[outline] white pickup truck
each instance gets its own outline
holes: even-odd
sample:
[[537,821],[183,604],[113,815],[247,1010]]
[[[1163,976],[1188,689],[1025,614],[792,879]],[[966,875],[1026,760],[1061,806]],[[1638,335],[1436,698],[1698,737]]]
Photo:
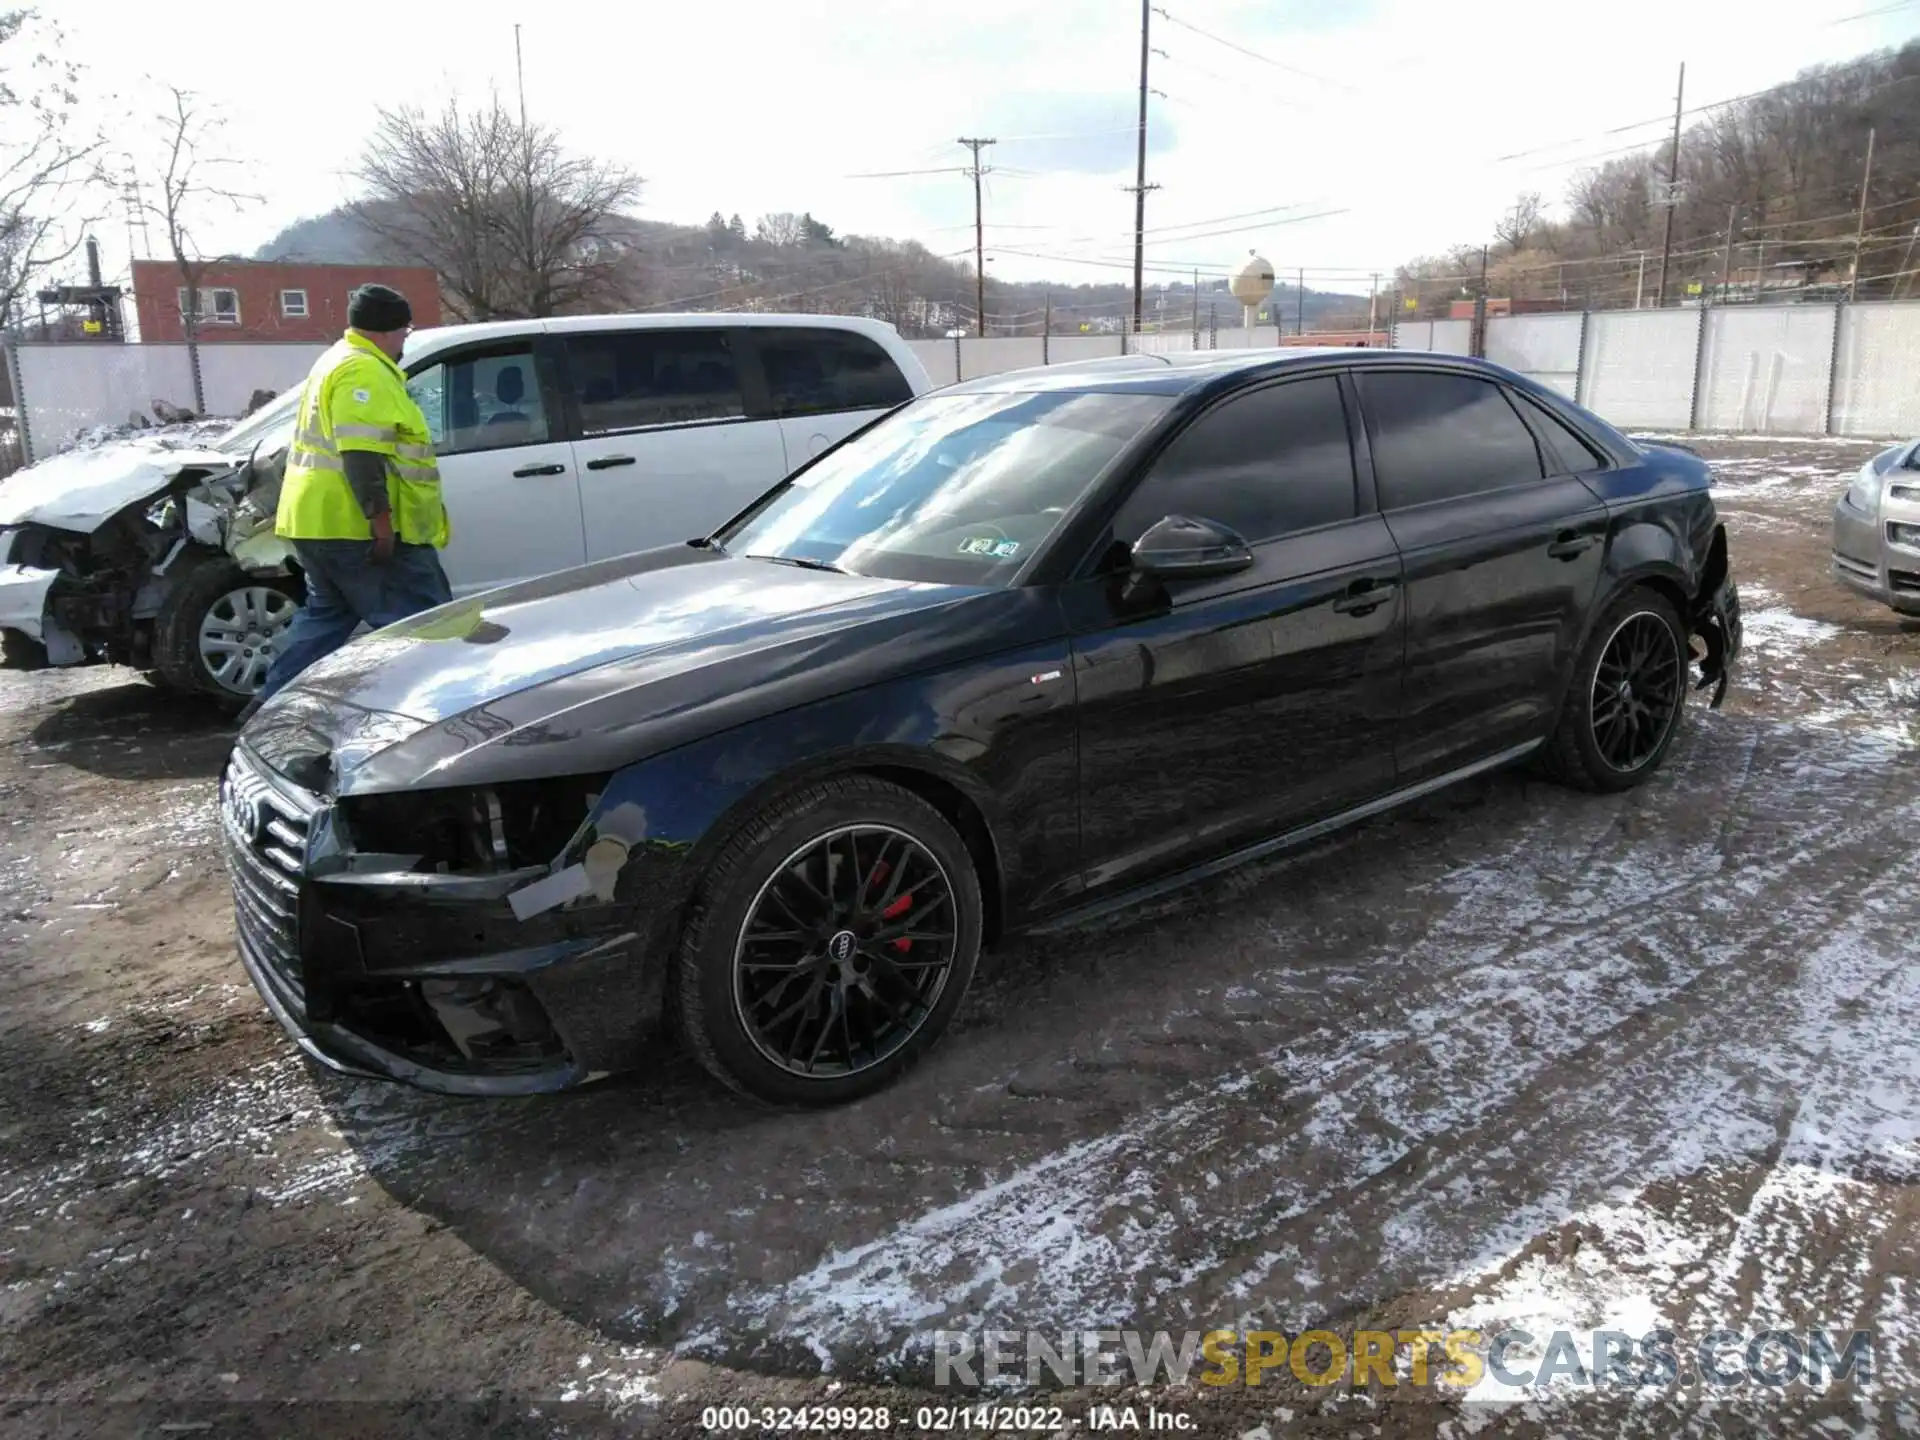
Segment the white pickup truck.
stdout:
[[[462,595],[611,556],[707,534],[804,462],[883,411],[931,387],[925,369],[891,326],[864,319],[814,315],[681,314],[575,317],[443,327],[411,334],[400,362],[431,426],[454,537],[442,558],[456,594]],[[271,523],[298,398],[296,387],[208,445],[139,439],[55,456],[0,483],[0,663],[11,669],[110,662],[134,667],[172,688],[243,700],[258,689],[302,591],[298,568]]]

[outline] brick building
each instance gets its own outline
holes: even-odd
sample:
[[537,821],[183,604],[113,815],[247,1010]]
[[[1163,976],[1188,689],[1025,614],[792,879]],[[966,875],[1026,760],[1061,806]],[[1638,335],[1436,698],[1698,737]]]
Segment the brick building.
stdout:
[[[344,331],[349,293],[362,284],[383,283],[408,297],[416,328],[440,324],[440,303],[436,276],[429,267],[312,264],[291,262],[209,261],[200,283],[198,337],[203,341],[276,341],[331,342]],[[179,268],[173,261],[137,260],[132,265],[133,289],[140,336],[144,342],[177,342],[185,339],[182,315],[187,291]]]

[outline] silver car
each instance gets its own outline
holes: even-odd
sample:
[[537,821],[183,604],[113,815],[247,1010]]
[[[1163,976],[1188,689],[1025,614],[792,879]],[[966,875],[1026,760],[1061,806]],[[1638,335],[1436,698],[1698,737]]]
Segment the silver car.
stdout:
[[1832,551],[1833,575],[1843,584],[1904,614],[1920,616],[1920,439],[1887,448],[1862,465],[1835,506]]

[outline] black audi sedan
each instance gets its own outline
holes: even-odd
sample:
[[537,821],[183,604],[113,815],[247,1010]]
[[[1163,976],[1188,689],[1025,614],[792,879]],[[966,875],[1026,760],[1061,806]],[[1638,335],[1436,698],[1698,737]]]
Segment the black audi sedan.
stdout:
[[467,1094],[544,1092],[638,1065],[676,1039],[725,1083],[772,1103],[834,1103],[880,1088],[933,1044],[964,999],[981,946],[1016,928],[1067,921],[1297,843],[1471,775],[1531,757],[1575,787],[1617,791],[1648,779],[1672,744],[1690,687],[1723,692],[1740,634],[1736,592],[1703,461],[1685,450],[1640,444],[1522,376],[1464,357],[1341,349],[1137,356],[998,375],[912,399],[794,473],[714,535],[492,591],[367,636],[315,667],[263,709],[238,739],[220,791],[241,955],[266,1004],[309,1054],[334,1067]]

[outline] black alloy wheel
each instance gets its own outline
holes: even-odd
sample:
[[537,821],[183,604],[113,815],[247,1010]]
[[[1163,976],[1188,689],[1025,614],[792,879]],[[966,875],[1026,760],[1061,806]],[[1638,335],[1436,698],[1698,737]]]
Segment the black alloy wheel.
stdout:
[[885,1061],[913,1038],[933,1012],[951,975],[960,941],[953,884],[937,857],[908,833],[876,824],[839,828],[810,841],[787,858],[763,884],[742,925],[735,949],[735,1003],[739,1021],[765,1059],[794,1075],[820,1078],[856,1075]]
[[776,1105],[840,1104],[882,1090],[926,1053],[948,1026],[971,982],[985,930],[985,903],[976,855],[948,816],[913,791],[876,776],[855,773],[814,782],[788,792],[733,829],[705,871],[685,917],[669,983],[670,1022],[690,1052],[708,1071],[741,1093]]
[[1595,745],[1606,764],[1620,773],[1633,773],[1644,767],[1660,752],[1681,706],[1686,673],[1685,657],[1668,620],[1650,610],[1637,610],[1618,623],[1601,652],[1590,695],[1591,724]]

